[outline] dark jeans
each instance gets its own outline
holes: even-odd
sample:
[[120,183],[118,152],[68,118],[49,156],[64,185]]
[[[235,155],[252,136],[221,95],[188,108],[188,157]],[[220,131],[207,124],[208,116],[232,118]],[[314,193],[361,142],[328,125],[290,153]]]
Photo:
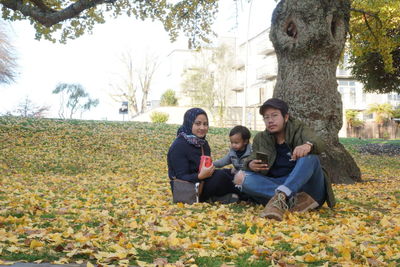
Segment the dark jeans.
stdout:
[[215,170],[212,176],[204,180],[204,184],[202,193],[200,197],[200,202],[204,202],[211,197],[215,196],[217,197],[225,195],[229,193],[234,193],[238,194],[241,192],[233,185],[233,179],[234,175],[230,173],[230,169],[224,169],[220,170]]

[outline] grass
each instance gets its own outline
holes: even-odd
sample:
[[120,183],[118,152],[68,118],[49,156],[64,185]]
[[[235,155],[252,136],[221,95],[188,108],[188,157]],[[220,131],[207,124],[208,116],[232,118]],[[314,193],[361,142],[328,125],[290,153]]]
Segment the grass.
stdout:
[[[169,146],[175,137],[177,125],[142,123],[39,119],[0,117],[0,241],[0,259],[32,262],[38,260],[53,262],[66,257],[71,263],[80,260],[89,260],[94,264],[122,264],[120,260],[127,259],[133,265],[151,265],[157,259],[162,258],[171,263],[180,262],[202,266],[220,266],[225,263],[240,266],[265,266],[274,263],[319,266],[327,262],[332,265],[367,265],[366,258],[374,256],[382,264],[395,264],[399,262],[400,254],[398,219],[400,193],[399,188],[400,159],[396,157],[365,155],[355,151],[358,146],[369,143],[383,143],[400,144],[400,140],[361,140],[353,138],[339,139],[354,157],[362,172],[364,183],[333,186],[339,203],[333,211],[323,206],[319,211],[303,214],[288,214],[282,223],[258,218],[263,206],[246,204],[226,205],[197,204],[192,206],[172,204],[167,174],[166,155]],[[228,135],[229,129],[212,128],[207,136],[215,159],[225,155],[229,144]],[[40,242],[40,246],[30,248],[33,240]],[[107,256],[100,259],[96,258],[100,252]],[[347,254],[347,247],[351,248],[351,254]],[[74,251],[78,252],[71,256],[66,256]]]

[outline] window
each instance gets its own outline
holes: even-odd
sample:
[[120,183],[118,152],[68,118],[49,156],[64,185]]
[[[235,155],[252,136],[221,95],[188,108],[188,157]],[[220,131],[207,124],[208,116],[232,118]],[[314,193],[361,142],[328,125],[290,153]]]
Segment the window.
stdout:
[[369,120],[373,119],[373,114],[372,113],[370,114],[364,113],[363,116],[364,121],[365,120]]
[[[357,103],[357,95],[356,91],[355,82],[354,80],[338,80],[338,85],[339,83],[338,90],[342,97],[342,101],[344,105],[344,107],[348,109],[354,109]],[[365,99],[362,100],[365,101]]]
[[351,105],[356,105],[356,96],[355,87],[350,87],[350,101]]
[[242,106],[244,103],[244,95],[243,91],[236,91],[236,104]]
[[393,93],[388,95],[388,100],[399,101],[400,101],[400,94]]

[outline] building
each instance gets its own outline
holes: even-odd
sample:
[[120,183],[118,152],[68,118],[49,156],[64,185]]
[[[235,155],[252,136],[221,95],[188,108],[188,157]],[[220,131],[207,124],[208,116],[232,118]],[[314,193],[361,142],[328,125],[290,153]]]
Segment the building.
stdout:
[[[223,126],[228,127],[239,124],[243,124],[244,119],[245,125],[252,129],[259,130],[263,130],[265,126],[258,112],[258,107],[267,99],[272,97],[278,70],[277,58],[272,44],[269,39],[269,29],[266,29],[241,44],[236,44],[237,40],[233,38],[223,38],[219,40],[219,44],[224,43],[231,47],[234,58],[229,76],[231,81],[228,92],[226,94],[226,105],[227,107],[224,119],[225,123]],[[337,68],[338,91],[342,94],[343,112],[350,109],[360,111],[360,119],[365,120],[373,120],[373,115],[365,112],[372,103],[389,103],[395,107],[400,105],[400,94],[383,94],[367,93],[363,92],[363,85],[352,78],[350,71],[345,68],[348,62],[346,57],[343,64]],[[193,102],[187,95],[182,88],[182,82],[184,73],[199,66],[205,58],[211,57],[214,48],[207,48],[208,53],[201,55],[198,51],[181,49],[172,51],[167,57],[165,61],[166,69],[164,69],[165,76],[163,82],[165,90],[170,88],[175,90],[178,96],[179,106],[193,106]],[[341,136],[346,136],[346,122],[344,121],[342,129],[339,134]],[[217,120],[211,121],[211,125],[218,125]],[[213,68],[212,64],[208,67]]]

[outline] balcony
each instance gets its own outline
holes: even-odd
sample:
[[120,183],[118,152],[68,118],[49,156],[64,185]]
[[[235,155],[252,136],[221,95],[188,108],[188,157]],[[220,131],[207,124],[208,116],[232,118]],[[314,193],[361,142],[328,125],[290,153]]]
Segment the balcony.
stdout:
[[239,92],[244,90],[244,82],[240,82],[236,84],[232,89],[232,91]]
[[336,72],[336,76],[339,78],[350,78],[352,77],[351,72],[350,70],[339,68],[337,68]]
[[235,61],[233,67],[234,70],[240,71],[245,69],[245,64],[243,60],[242,59],[238,59],[236,60]]
[[273,47],[271,42],[267,40],[261,40],[257,45],[257,52],[260,56],[261,55],[267,56],[275,53],[275,51]]
[[266,65],[263,66],[256,69],[256,78],[259,80],[268,81],[273,80],[275,79],[277,75],[277,71],[276,66],[274,67],[270,67]]

